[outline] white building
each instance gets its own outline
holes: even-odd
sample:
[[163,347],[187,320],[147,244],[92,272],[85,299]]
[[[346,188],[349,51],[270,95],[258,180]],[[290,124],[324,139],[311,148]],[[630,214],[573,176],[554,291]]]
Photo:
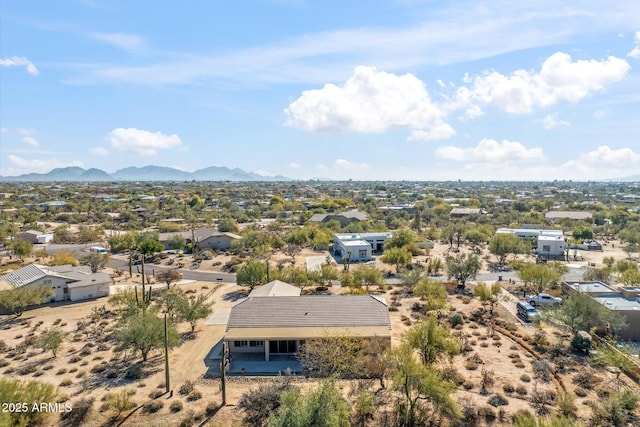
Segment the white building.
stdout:
[[373,253],[381,253],[384,249],[384,242],[393,235],[391,232],[382,232],[378,233],[348,233],[334,234],[334,241],[333,246],[334,254],[340,257],[345,257],[349,256],[350,262],[367,261],[372,259]]
[[74,267],[70,265],[54,266],[46,266],[38,264],[30,264],[0,277],[0,289],[9,290],[25,286],[37,287],[41,285],[51,287],[53,294],[46,302],[64,301],[65,300],[76,301],[100,297],[108,296],[112,279],[108,273],[91,273],[89,266]]
[[536,243],[536,248],[533,252],[540,256],[551,258],[555,258],[564,256],[567,245],[562,230],[540,229],[521,229],[501,228],[496,231],[496,233],[509,233],[514,234],[520,238],[527,239],[535,239]]

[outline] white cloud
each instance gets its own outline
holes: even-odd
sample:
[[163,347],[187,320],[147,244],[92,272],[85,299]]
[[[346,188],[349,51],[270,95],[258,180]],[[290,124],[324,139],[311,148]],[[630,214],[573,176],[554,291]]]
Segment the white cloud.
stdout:
[[633,49],[629,52],[627,56],[634,58],[640,58],[640,31],[637,31],[634,36],[634,43],[635,45]]
[[101,146],[96,146],[98,147],[92,147],[89,151],[91,152],[90,153],[102,156],[105,156],[109,154],[110,152],[109,150]]
[[54,158],[48,158],[43,160],[37,159],[24,159],[9,153],[7,157],[10,163],[15,168],[10,168],[10,173],[13,175],[17,174],[34,172],[41,173],[45,173],[55,168],[74,166],[78,166],[82,167],[83,163],[80,161],[64,161]]
[[592,151],[585,153],[581,153],[577,160],[572,160],[566,163],[562,167],[573,168],[585,168],[583,167],[598,169],[612,169],[614,172],[622,169],[637,168],[640,164],[640,152],[637,152],[628,147],[617,149],[613,149],[608,146],[603,145]]
[[13,57],[2,59],[0,59],[0,66],[7,67],[20,66],[24,66],[29,74],[34,75],[38,75],[39,71],[33,63],[25,57],[21,57],[13,56]]
[[37,139],[31,136],[23,136],[21,139],[21,141],[33,146],[38,146],[40,145]]
[[324,178],[337,179],[349,179],[354,178],[367,179],[371,179],[371,168],[367,163],[350,161],[348,160],[339,158],[334,161],[334,163],[329,166],[321,163],[321,164],[316,165],[316,169],[320,174],[325,174]]
[[622,80],[630,69],[630,65],[624,60],[610,55],[606,60],[582,60],[572,61],[571,56],[565,53],[559,52],[552,55],[544,61],[539,72],[518,70],[507,76],[495,71],[473,78],[472,88],[459,88],[456,98],[458,103],[474,101],[494,106],[509,113],[518,114],[531,112],[534,107],[547,107],[562,102],[576,102],[595,92],[603,90],[609,85]]
[[24,135],[27,136],[32,135],[36,133],[35,129],[28,129],[20,128],[16,130],[20,135]]
[[492,139],[482,139],[476,147],[464,148],[453,146],[446,146],[438,147],[435,151],[435,156],[441,159],[462,162],[484,163],[498,165],[516,163],[522,163],[538,161],[544,161],[545,157],[541,148],[537,147],[528,149],[520,143],[504,140],[500,143]]
[[373,67],[357,66],[352,76],[341,86],[327,84],[321,89],[304,91],[300,97],[284,110],[288,117],[285,125],[317,133],[337,133],[341,132],[380,133],[395,127],[401,127],[422,130],[435,136],[443,133],[451,136],[452,128],[442,122],[443,112],[432,102],[423,82],[412,74],[397,75],[377,70]]
[[182,148],[182,142],[178,135],[174,134],[170,135],[166,135],[159,132],[153,132],[132,128],[116,128],[107,135],[106,140],[110,143],[111,147],[117,151],[138,156],[153,156],[158,154],[158,150],[164,150],[174,148]]
[[261,169],[257,169],[259,170],[254,171],[254,173],[264,176],[269,177],[275,176],[275,174],[274,173],[267,170]]
[[303,167],[299,164],[295,162],[291,162],[286,166],[290,169],[297,170],[302,168]]
[[441,124],[436,124],[430,129],[426,130],[420,129],[416,129],[412,130],[408,140],[413,141],[422,141],[439,140],[443,140],[448,139],[456,135],[456,131],[447,123],[439,123]]
[[558,113],[552,113],[554,114],[549,114],[543,118],[540,122],[541,122],[545,130],[549,130],[555,128],[555,127],[566,126],[570,126],[569,122],[558,119]]
[[336,159],[334,164],[334,168],[342,171],[351,172],[360,172],[369,170],[371,166],[367,165],[369,164],[350,161],[343,159]]
[[613,111],[612,109],[600,109],[602,110],[598,110],[593,113],[593,117],[597,120],[601,120],[606,117],[610,115]]
[[94,33],[90,36],[95,39],[109,44],[126,51],[137,51],[144,47],[144,42],[143,38],[135,34],[117,33]]
[[0,133],[6,133],[8,132],[8,128],[3,127],[1,128],[0,129]]

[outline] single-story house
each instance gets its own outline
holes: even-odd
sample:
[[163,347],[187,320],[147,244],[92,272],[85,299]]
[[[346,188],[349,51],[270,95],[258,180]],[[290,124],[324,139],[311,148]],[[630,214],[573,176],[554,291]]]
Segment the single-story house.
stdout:
[[65,300],[76,301],[108,296],[112,280],[110,275],[106,273],[92,273],[88,266],[75,267],[70,265],[54,266],[46,266],[38,264],[30,264],[1,276],[0,281],[9,285],[2,288],[13,289],[25,286],[36,287],[41,285],[50,286],[54,293],[46,302],[64,301]]
[[535,239],[536,243],[536,248],[533,253],[548,259],[559,258],[563,258],[567,247],[567,243],[564,238],[563,230],[525,228],[519,229],[501,228],[496,230],[496,234],[511,233],[522,239]]
[[475,215],[481,215],[486,213],[485,211],[479,208],[467,208],[455,207],[449,212],[449,216],[453,218],[460,218]]
[[325,223],[332,220],[336,220],[340,223],[341,227],[345,227],[347,225],[352,222],[359,221],[366,221],[369,217],[364,213],[355,210],[343,212],[342,213],[320,214],[315,214],[310,217],[309,222],[314,223]]
[[333,235],[333,249],[335,256],[342,257],[350,256],[350,261],[358,262],[372,260],[372,253],[381,253],[384,249],[384,242],[394,235],[390,232],[381,232],[377,233],[338,233]]
[[383,299],[372,296],[338,295],[304,295],[293,296],[251,297],[235,305],[231,310],[224,339],[228,347],[233,359],[256,360],[266,361],[293,358],[307,340],[326,337],[330,335],[348,335],[374,339],[381,339],[390,345],[391,335],[391,326],[387,304]]
[[591,212],[583,211],[564,211],[552,210],[545,213],[545,218],[554,221],[565,219],[574,220],[589,220],[593,218],[593,214]]
[[180,235],[184,237],[188,243],[193,243],[192,240],[198,243],[200,249],[204,249],[208,248],[216,250],[229,250],[234,242],[242,237],[234,233],[226,232],[220,232],[211,228],[202,227],[190,231],[159,233],[159,241],[166,247],[167,241],[172,237],[176,235]]
[[30,242],[33,244],[44,244],[49,242],[53,240],[54,234],[48,234],[35,230],[28,230],[23,232],[17,233],[15,236],[16,239],[22,239]]
[[254,288],[250,293],[248,297],[250,298],[255,297],[263,297],[286,296],[300,296],[301,292],[300,288],[278,280],[274,280],[264,285]]

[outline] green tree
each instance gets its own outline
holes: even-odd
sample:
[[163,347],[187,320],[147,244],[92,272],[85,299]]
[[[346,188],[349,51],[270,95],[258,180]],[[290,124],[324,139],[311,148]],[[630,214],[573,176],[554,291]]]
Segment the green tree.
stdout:
[[234,219],[229,217],[224,217],[226,218],[221,218],[218,224],[218,231],[223,232],[231,232],[236,233],[240,230],[237,223]]
[[44,285],[37,286],[39,287],[24,286],[5,291],[0,291],[0,307],[13,313],[16,317],[20,317],[29,306],[35,305],[43,303],[46,298],[54,295],[52,288]]
[[178,250],[182,250],[186,245],[186,238],[183,236],[179,234],[175,234],[168,239],[167,238],[166,245],[168,249]]
[[593,231],[591,227],[579,225],[574,228],[572,233],[572,237],[576,240],[589,240],[593,239]]
[[412,230],[408,229],[401,229],[394,232],[392,236],[384,242],[385,253],[388,249],[395,248],[402,248],[417,241],[417,236]]
[[640,270],[636,269],[629,269],[623,272],[620,276],[620,281],[626,286],[632,287],[635,286],[640,285]]
[[115,412],[115,418],[118,418],[124,411],[134,408],[135,404],[132,399],[132,395],[136,393],[131,390],[123,389],[116,392],[110,393],[106,395],[106,401],[107,407],[111,410]]
[[490,314],[493,315],[493,311],[495,306],[498,302],[502,292],[502,288],[499,282],[495,282],[493,285],[489,286],[484,283],[480,283],[476,285],[473,291],[474,295],[478,297],[482,305],[488,305],[490,308]]
[[200,294],[196,297],[192,297],[179,300],[177,306],[177,312],[180,319],[190,323],[192,334],[195,330],[195,327],[198,320],[205,319],[212,315],[214,301],[208,301],[209,295]]
[[248,260],[238,269],[236,277],[237,284],[241,286],[247,286],[251,291],[256,286],[265,282],[267,272],[265,264],[257,259],[252,258]]
[[441,357],[452,357],[460,352],[460,348],[458,340],[450,335],[449,329],[439,325],[436,317],[431,315],[413,326],[404,333],[403,338],[404,342],[413,348],[417,349],[420,354],[423,363],[429,365],[433,364]]
[[553,309],[544,310],[541,314],[544,319],[556,325],[569,330],[574,334],[581,330],[589,331],[594,327],[604,332],[609,326],[610,332],[618,332],[627,327],[623,317],[616,312],[607,308],[586,293],[576,292],[565,298],[561,306]]
[[458,286],[464,288],[468,280],[474,280],[481,267],[481,262],[478,256],[474,254],[459,254],[456,256],[447,258],[446,263],[447,272],[449,279],[453,278],[458,281]]
[[546,265],[542,264],[525,263],[518,267],[517,272],[518,277],[524,282],[526,287],[529,287],[536,293],[544,292],[550,285],[558,283],[561,279],[561,274],[550,267]]
[[414,289],[414,295],[425,301],[425,310],[428,312],[442,309],[446,306],[447,298],[447,292],[443,283],[438,281],[433,280],[427,277],[420,280],[416,285]]
[[460,411],[452,397],[455,390],[455,385],[448,381],[443,379],[441,374],[431,365],[424,365],[414,358],[412,348],[407,345],[401,345],[393,350],[393,367],[392,374],[393,388],[400,396],[397,406],[398,421],[397,425],[407,427],[428,425],[428,420],[437,423],[436,416],[451,418],[456,418],[460,417]]
[[51,351],[54,357],[56,357],[58,351],[64,342],[68,334],[59,327],[50,327],[52,328],[45,329],[36,340],[36,345],[44,351]]
[[[157,310],[148,310],[131,316],[124,317],[114,332],[113,336],[117,344],[115,348],[119,351],[129,350],[140,351],[143,361],[147,361],[149,352],[163,348],[165,336],[164,329],[164,321],[157,316]],[[168,329],[168,346],[171,350],[179,345],[179,335],[175,325],[169,322]]]
[[397,273],[402,265],[408,265],[411,261],[411,253],[406,249],[402,247],[391,247],[390,249],[386,249],[383,254],[381,259],[383,263],[391,265],[395,265]]
[[424,274],[424,270],[421,268],[415,268],[411,269],[403,269],[399,272],[399,276],[402,286],[409,291],[413,291],[417,283],[423,278]]
[[168,314],[168,315],[172,321],[178,316],[178,307],[187,303],[188,297],[183,289],[174,285],[173,287],[168,287],[162,290],[159,297],[156,302],[162,311]]
[[78,261],[75,256],[71,251],[65,250],[57,252],[51,256],[51,258],[47,264],[51,266],[69,265],[76,266],[78,265]]
[[508,233],[496,233],[490,241],[488,248],[490,252],[498,258],[499,265],[503,266],[508,255],[511,254],[516,254],[525,253],[527,249],[526,243],[514,234]]
[[22,260],[31,254],[33,246],[33,244],[25,239],[18,238],[13,241],[12,246],[13,253],[16,255]]
[[384,278],[382,272],[373,266],[369,266],[361,264],[356,267],[352,272],[354,279],[355,283],[365,285],[368,291],[370,286],[379,286],[384,285]]
[[0,401],[3,405],[10,403],[20,404],[24,403],[28,406],[26,411],[16,410],[4,410],[0,411],[0,426],[23,427],[39,425],[47,415],[47,411],[33,411],[32,409],[34,404],[40,405],[40,403],[55,403],[59,397],[59,393],[57,389],[54,385],[47,383],[35,381],[24,381],[16,379],[0,378]]
[[281,395],[281,405],[269,419],[268,427],[305,427],[309,426],[326,427],[348,427],[350,419],[349,406],[332,379],[328,379],[321,382],[320,386],[305,396],[301,395],[299,391],[295,389],[286,391]]

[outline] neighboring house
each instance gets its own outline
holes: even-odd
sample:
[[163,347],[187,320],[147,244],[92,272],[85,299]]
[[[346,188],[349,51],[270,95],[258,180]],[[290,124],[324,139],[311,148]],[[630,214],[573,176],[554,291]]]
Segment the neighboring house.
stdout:
[[387,346],[391,343],[391,327],[388,308],[384,300],[373,296],[331,295],[251,297],[235,305],[231,310],[224,339],[227,344],[234,361],[239,359],[244,360],[292,360],[306,340],[334,335],[344,335],[383,340]]
[[301,292],[300,288],[278,280],[274,280],[262,286],[256,287],[252,290],[248,296],[250,298],[255,297],[296,296],[300,296]]
[[314,223],[325,223],[332,220],[338,221],[343,228],[351,222],[362,221],[366,221],[369,217],[365,214],[356,210],[339,213],[323,214],[314,214],[309,220],[309,222]]
[[589,220],[593,218],[593,214],[591,212],[581,211],[550,211],[545,214],[545,218],[554,221],[554,222],[560,220],[564,219],[577,220]]
[[36,287],[42,285],[51,287],[54,293],[46,302],[62,301],[67,300],[76,301],[108,296],[112,279],[108,273],[91,273],[89,266],[74,267],[70,265],[54,266],[46,266],[38,264],[30,264],[1,276],[0,281],[9,285],[4,288],[13,289],[25,286]]
[[465,208],[455,207],[449,212],[449,216],[453,218],[460,218],[469,216],[474,215],[481,215],[487,213],[481,209],[477,208]]
[[180,235],[184,237],[188,243],[197,242],[200,249],[210,248],[216,250],[227,250],[231,248],[233,242],[241,238],[239,235],[228,232],[220,232],[210,228],[198,228],[191,231],[160,233],[159,238],[160,243],[166,246],[167,241],[172,237],[176,235]]
[[533,252],[538,255],[548,259],[559,258],[564,258],[567,246],[562,230],[536,229],[519,229],[501,228],[496,231],[496,234],[505,233],[509,233],[514,234],[520,238],[527,239],[535,239],[536,243],[536,248]]
[[333,248],[334,254],[338,257],[343,257],[350,256],[350,261],[356,262],[361,261],[368,261],[372,259],[372,253],[381,253],[384,249],[384,242],[394,234],[390,232],[380,232],[378,233],[342,233],[334,234],[333,239]]
[[563,290],[569,293],[576,292],[583,292],[587,294],[607,308],[616,312],[623,317],[628,326],[618,334],[621,340],[627,340],[636,341],[640,340],[640,287],[623,287],[616,289],[608,286],[602,282],[563,282]]
[[25,240],[30,242],[33,244],[44,244],[49,242],[53,240],[54,234],[46,234],[36,230],[29,230],[27,231],[21,232],[15,235],[15,238]]

